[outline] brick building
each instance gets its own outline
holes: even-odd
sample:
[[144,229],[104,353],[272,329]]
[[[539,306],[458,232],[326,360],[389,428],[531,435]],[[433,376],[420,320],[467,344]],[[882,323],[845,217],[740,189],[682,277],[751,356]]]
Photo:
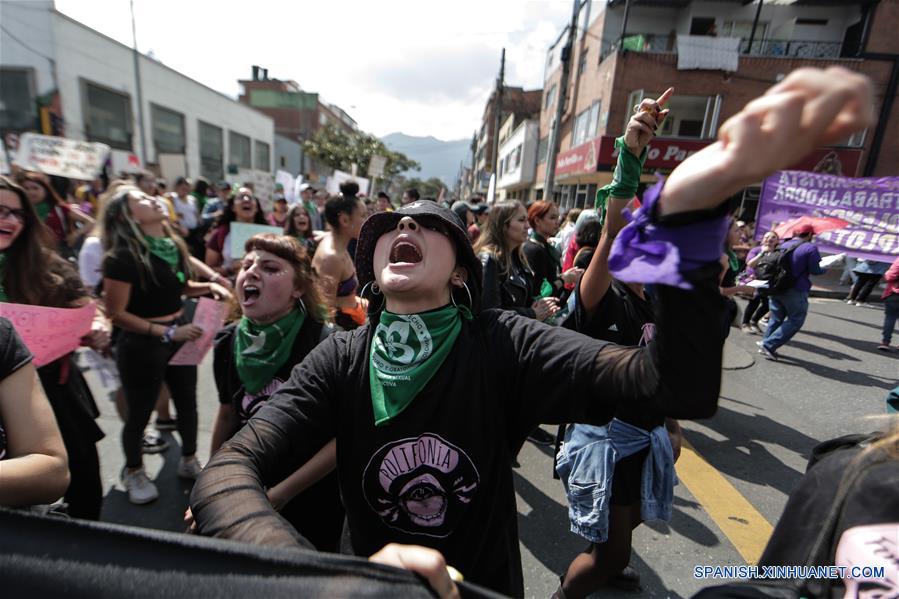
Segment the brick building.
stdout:
[[[272,118],[274,122],[276,135],[299,144],[313,136],[321,128],[331,125],[347,134],[355,133],[358,129],[358,124],[346,112],[337,106],[322,101],[318,93],[303,91],[297,82],[290,80],[270,79],[266,69],[254,66],[252,80],[238,80],[242,90],[237,100]],[[304,156],[300,158],[301,172],[306,174],[308,179],[316,180],[331,170]],[[276,156],[276,166],[280,163]]]
[[[469,193],[485,193],[488,187],[490,176],[494,171],[494,167],[491,163],[493,154],[496,91],[494,90],[487,101],[479,130],[475,132],[472,142],[472,152],[473,162],[471,172]],[[507,86],[503,88],[500,122],[503,123],[512,116],[511,129],[517,127],[522,121],[536,117],[539,113],[542,94],[541,89],[527,91],[520,87],[513,87]]]
[[[572,72],[561,125],[559,153],[556,159],[556,199],[565,207],[591,204],[597,187],[609,183],[614,166],[613,141],[623,130],[633,106],[644,97],[654,97],[670,85],[676,88],[670,116],[651,147],[644,182],[654,181],[654,171],[668,172],[690,154],[714,141],[719,126],[751,100],[797,67],[838,65],[867,74],[874,81],[874,110],[878,120],[871,128],[833,147],[817,149],[796,167],[811,170],[826,163],[850,176],[878,176],[899,174],[899,137],[883,133],[899,131],[899,106],[894,101],[899,73],[899,0],[840,2],[804,0],[792,4],[764,2],[756,20],[758,4],[738,0],[713,2],[632,0],[626,25],[624,21],[624,1],[585,3],[572,54]],[[740,38],[732,57],[736,70],[678,69],[678,44],[712,32],[719,38]],[[567,38],[565,31],[548,52],[535,183],[536,195],[541,198],[546,168],[546,143],[559,95],[561,72],[558,56]],[[743,192],[743,213],[753,219],[759,188],[751,187]]]

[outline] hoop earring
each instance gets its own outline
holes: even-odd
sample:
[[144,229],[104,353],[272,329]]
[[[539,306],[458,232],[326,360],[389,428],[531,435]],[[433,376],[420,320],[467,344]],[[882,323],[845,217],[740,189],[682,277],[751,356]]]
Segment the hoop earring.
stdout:
[[302,296],[298,298],[297,299],[297,305],[300,310],[303,314],[304,316],[308,315],[308,311],[307,310],[304,302]]
[[364,297],[366,294],[366,290],[370,291],[372,296],[378,296],[382,294],[380,289],[376,282],[370,281],[363,286],[359,293],[359,297]]
[[[468,296],[469,301],[468,308],[473,311],[473,301],[472,296],[466,282],[463,282],[463,286]],[[461,307],[457,304],[453,294],[451,291],[451,301],[454,307],[458,308]]]

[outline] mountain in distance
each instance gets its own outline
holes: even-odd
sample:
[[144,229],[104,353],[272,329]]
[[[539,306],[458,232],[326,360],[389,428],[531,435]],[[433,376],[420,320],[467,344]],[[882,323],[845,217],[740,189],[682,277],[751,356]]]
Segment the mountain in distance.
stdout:
[[423,180],[433,177],[441,179],[446,186],[451,188],[455,182],[459,171],[460,163],[466,160],[471,140],[467,139],[448,141],[439,140],[431,136],[422,137],[412,136],[397,132],[385,136],[380,139],[390,150],[400,152],[421,164],[421,170],[404,173],[405,176],[417,177]]

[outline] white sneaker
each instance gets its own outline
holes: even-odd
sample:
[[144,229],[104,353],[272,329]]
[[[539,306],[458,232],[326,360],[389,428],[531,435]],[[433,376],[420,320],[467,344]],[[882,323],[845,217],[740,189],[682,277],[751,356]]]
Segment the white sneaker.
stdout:
[[159,495],[157,488],[153,482],[149,479],[144,469],[142,469],[129,473],[124,469],[121,478],[128,494],[128,498],[131,503],[139,505],[149,503],[156,500]]
[[194,480],[198,477],[202,470],[202,466],[195,456],[188,458],[182,457],[177,468],[177,476],[181,478]]

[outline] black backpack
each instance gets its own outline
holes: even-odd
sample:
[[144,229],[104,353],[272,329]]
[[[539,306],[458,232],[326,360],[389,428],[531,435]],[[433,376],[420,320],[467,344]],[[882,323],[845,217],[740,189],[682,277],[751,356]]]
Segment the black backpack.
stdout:
[[780,248],[763,256],[756,264],[754,268],[756,280],[768,281],[768,287],[760,290],[768,295],[775,295],[784,293],[795,285],[796,279],[792,272],[792,253],[806,242],[801,242],[786,250]]

